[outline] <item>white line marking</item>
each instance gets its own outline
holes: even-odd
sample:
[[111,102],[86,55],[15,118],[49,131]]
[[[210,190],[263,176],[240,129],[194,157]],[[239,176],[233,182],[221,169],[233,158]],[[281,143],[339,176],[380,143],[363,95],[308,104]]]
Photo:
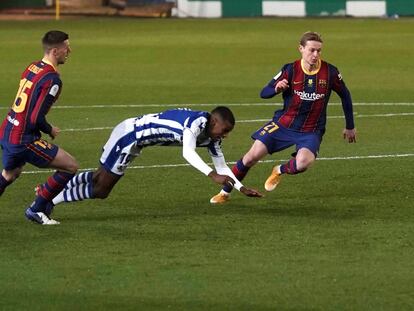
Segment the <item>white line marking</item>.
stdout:
[[[380,117],[385,117],[406,116],[414,116],[414,113],[390,113],[386,114],[371,114],[373,115],[355,114],[354,116],[355,118],[359,118]],[[78,128],[64,129],[60,131],[63,132],[68,132],[85,131],[106,130],[110,130],[114,128],[112,127],[95,127],[93,128]],[[239,120],[235,122],[237,123],[246,123],[263,122],[267,122],[271,120],[270,118],[268,119],[261,119],[243,120]],[[329,116],[326,118],[331,119],[344,119],[344,116]]]
[[[278,103],[272,102],[274,103],[216,103],[184,104],[125,104],[115,105],[111,104],[93,105],[59,105],[53,106],[53,109],[81,109],[112,108],[134,108],[157,107],[178,107],[209,106],[207,107],[214,106],[253,106],[281,106],[284,104],[279,102]],[[404,102],[399,103],[353,103],[353,106],[414,106],[414,103]],[[329,103],[329,106],[340,106],[342,103]],[[10,107],[0,107],[0,109],[10,109]]]
[[[412,152],[407,154],[395,154],[377,155],[359,156],[337,157],[322,157],[316,159],[319,161],[323,161],[346,160],[372,159],[394,158],[405,157],[413,157],[414,155]],[[162,168],[166,168],[187,167],[191,165],[187,163],[181,164],[164,164],[156,165],[136,166],[132,166],[128,167],[128,170],[135,169],[145,169]],[[53,170],[37,170],[33,171],[28,171],[22,173],[24,174],[29,174],[50,173],[55,171]],[[284,162],[288,161],[287,159],[275,160],[270,159],[268,160],[259,161],[259,163],[265,163]],[[78,171],[94,171],[98,168],[86,168],[85,169],[81,169]],[[237,162],[226,162],[231,165]],[[209,165],[214,165],[211,163],[206,163]]]

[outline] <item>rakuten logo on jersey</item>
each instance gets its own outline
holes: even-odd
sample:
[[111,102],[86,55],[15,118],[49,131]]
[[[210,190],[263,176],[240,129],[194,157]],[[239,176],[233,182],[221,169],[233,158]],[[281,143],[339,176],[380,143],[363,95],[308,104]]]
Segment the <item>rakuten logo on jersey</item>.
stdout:
[[318,94],[314,92],[312,93],[308,93],[295,90],[294,89],[294,93],[299,96],[301,100],[307,100],[312,101],[321,99],[325,97],[325,94]]

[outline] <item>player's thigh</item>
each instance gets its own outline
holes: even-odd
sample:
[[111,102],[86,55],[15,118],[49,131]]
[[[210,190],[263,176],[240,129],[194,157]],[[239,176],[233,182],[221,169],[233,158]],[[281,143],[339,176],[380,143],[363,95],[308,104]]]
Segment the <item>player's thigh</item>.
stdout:
[[51,144],[45,140],[41,139],[32,142],[26,145],[25,156],[25,161],[37,167],[43,168],[49,167],[49,165],[57,155],[59,149],[57,145]]
[[297,153],[296,157],[297,169],[302,170],[308,168],[315,160],[317,156],[322,138],[320,134],[314,133],[308,133],[302,135],[298,139],[296,146]]
[[104,146],[102,154],[100,158],[100,163],[107,171],[117,175],[122,176],[130,163],[140,154],[141,148],[137,144],[137,140],[134,128],[127,120],[118,125],[112,132],[110,137]]
[[14,152],[5,146],[6,147],[1,146],[2,152],[2,159],[3,169],[2,174],[5,179],[9,181],[12,181],[19,177],[21,173],[26,162],[25,157],[25,151],[19,152]]
[[296,133],[297,137],[295,139],[296,149],[299,155],[299,151],[304,148],[312,152],[315,158],[317,157],[322,139],[321,135],[317,133]]
[[316,158],[314,153],[309,149],[305,147],[301,148],[297,151],[296,160],[297,169],[300,171],[307,169],[315,160]]
[[273,154],[273,153],[281,151],[295,144],[295,142],[290,135],[290,131],[280,126],[273,121],[270,121],[262,127],[252,134],[252,138],[257,141],[261,141],[266,147],[269,154]]
[[11,182],[18,178],[21,174],[23,169],[23,166],[21,166],[10,170],[6,170],[4,168],[1,174],[7,181]]
[[78,169],[78,165],[74,157],[67,152],[63,149],[58,147],[58,151],[55,157],[50,163],[48,167],[68,172],[74,174]]
[[26,145],[25,158],[27,162],[35,166],[42,168],[48,167],[49,168],[53,168],[68,172],[75,173],[78,167],[76,162],[74,158],[65,151],[56,145],[49,143],[46,140],[40,139]]
[[259,140],[255,140],[248,152],[243,156],[243,162],[245,166],[251,167],[268,154],[268,151],[267,147],[263,142]]

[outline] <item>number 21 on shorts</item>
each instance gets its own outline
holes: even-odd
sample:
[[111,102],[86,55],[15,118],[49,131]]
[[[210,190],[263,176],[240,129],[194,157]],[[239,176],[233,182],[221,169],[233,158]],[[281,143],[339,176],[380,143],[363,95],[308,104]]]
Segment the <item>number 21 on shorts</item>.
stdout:
[[272,122],[262,128],[266,131],[266,132],[271,133],[277,130],[279,127],[276,123],[272,121]]

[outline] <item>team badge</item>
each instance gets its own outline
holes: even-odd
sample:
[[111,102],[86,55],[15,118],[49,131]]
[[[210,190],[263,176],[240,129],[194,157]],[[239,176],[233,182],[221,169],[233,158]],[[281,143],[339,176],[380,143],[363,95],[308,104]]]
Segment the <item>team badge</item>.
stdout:
[[320,87],[326,88],[327,84],[327,81],[325,80],[320,79],[318,83]]

